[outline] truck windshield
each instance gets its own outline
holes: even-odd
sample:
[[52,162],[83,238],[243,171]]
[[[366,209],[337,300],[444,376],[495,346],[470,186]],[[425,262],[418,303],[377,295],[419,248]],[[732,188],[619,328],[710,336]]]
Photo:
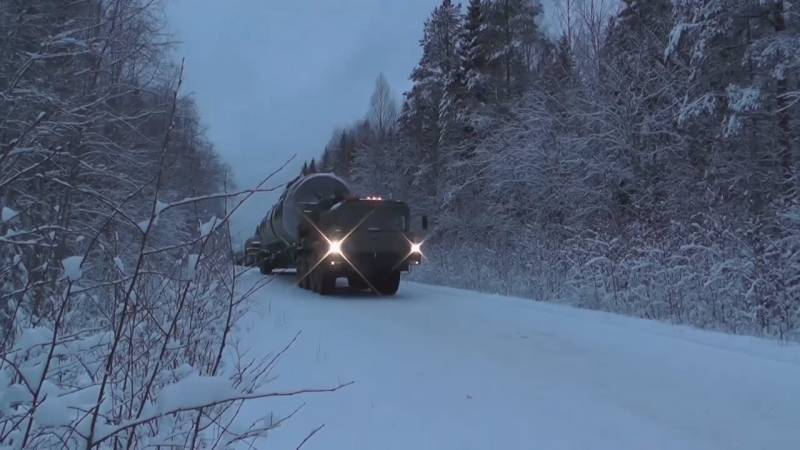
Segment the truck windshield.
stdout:
[[405,216],[398,211],[378,208],[367,218],[361,228],[371,230],[394,231],[405,231],[406,227],[406,223]]
[[407,219],[406,215],[402,210],[395,208],[382,206],[374,207],[367,205],[347,205],[349,206],[337,212],[341,220],[337,221],[345,229],[351,229],[358,226],[360,231],[407,231]]

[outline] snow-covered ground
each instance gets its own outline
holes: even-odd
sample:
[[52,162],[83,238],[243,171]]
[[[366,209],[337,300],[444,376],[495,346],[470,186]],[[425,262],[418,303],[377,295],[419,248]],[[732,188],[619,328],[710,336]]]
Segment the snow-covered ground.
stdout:
[[[577,449],[645,449],[800,450],[800,346],[702,331],[561,306],[405,282],[394,299],[345,292],[328,298],[294,287],[290,276],[279,276],[252,300],[257,304],[239,335],[253,351],[277,351],[301,330],[301,338],[281,360],[271,389],[330,386],[350,379],[356,383],[339,392],[292,398],[253,401],[246,406],[243,417],[258,417],[270,411],[285,414],[305,402],[306,407],[257,447],[293,450],[314,427],[326,425],[303,449]],[[255,282],[261,275],[251,273],[244,282]]]

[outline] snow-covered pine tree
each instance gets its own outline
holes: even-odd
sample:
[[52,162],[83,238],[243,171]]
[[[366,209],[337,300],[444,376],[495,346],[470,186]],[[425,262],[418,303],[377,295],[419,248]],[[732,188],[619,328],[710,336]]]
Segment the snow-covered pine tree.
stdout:
[[691,70],[681,111],[677,116],[690,142],[692,154],[700,161],[709,192],[717,203],[716,212],[727,226],[733,229],[749,251],[741,257],[747,262],[748,293],[741,302],[740,309],[754,315],[763,332],[781,335],[791,321],[791,311],[796,299],[786,295],[798,282],[797,270],[789,268],[784,258],[792,252],[786,233],[787,217],[791,216],[798,202],[797,185],[797,130],[800,108],[792,100],[800,73],[800,24],[790,19],[798,14],[798,4],[781,0],[710,0],[679,4],[677,22],[672,31],[665,55],[687,65]]
[[334,147],[333,169],[335,173],[345,177],[349,177],[351,170],[352,152],[353,154],[352,143],[350,136],[349,130],[340,130],[335,133],[334,138],[335,142]]
[[320,159],[320,167],[322,171],[327,172],[332,172],[331,161],[331,148],[328,144],[323,151],[322,155]]
[[662,50],[668,39],[672,23],[672,0],[655,0],[644,2],[629,0],[608,27],[608,34],[600,51],[599,79],[590,79],[593,96],[583,103],[589,111],[584,122],[590,125],[596,141],[602,144],[604,162],[602,170],[616,201],[613,207],[621,215],[631,214],[639,220],[656,220],[661,222],[677,212],[665,206],[693,202],[693,198],[675,188],[691,176],[685,147],[674,125],[675,98],[680,97],[685,84],[680,66],[664,60]]
[[[688,2],[679,9],[679,21],[673,29],[665,55],[685,61],[691,69],[690,84],[679,119],[698,136],[698,153],[702,152],[714,177],[721,185],[734,186],[754,212],[763,210],[775,190],[792,190],[796,183],[795,132],[798,116],[798,106],[791,102],[791,92],[796,91],[800,62],[800,24],[787,18],[797,13],[798,4],[781,0],[711,0],[706,2]],[[737,175],[748,172],[753,175],[744,177]]]
[[443,0],[425,23],[424,32],[421,42],[423,53],[419,63],[412,72],[411,79],[414,84],[411,90],[407,93],[400,120],[401,127],[415,142],[415,147],[422,151],[414,183],[424,190],[428,199],[437,197],[442,164],[440,149],[440,143],[443,123],[454,117],[454,111],[449,108],[445,114],[442,109],[446,88],[458,75],[461,65],[458,49],[461,25],[460,8],[449,0]]
[[545,80],[545,87],[551,87],[555,90],[564,89],[575,82],[577,75],[573,52],[566,35],[562,35],[555,44],[549,48],[550,55],[546,64],[543,70]]
[[484,31],[489,47],[486,62],[492,76],[492,87],[494,98],[506,100],[519,96],[530,82],[532,71],[538,61],[537,52],[540,48],[537,44],[544,39],[539,23],[543,10],[539,0],[491,0],[484,5],[486,18]]
[[464,81],[466,90],[471,100],[480,103],[487,102],[486,81],[486,62],[488,58],[488,40],[485,34],[485,22],[486,18],[485,9],[486,0],[470,0],[463,19],[464,23],[460,49],[464,74]]

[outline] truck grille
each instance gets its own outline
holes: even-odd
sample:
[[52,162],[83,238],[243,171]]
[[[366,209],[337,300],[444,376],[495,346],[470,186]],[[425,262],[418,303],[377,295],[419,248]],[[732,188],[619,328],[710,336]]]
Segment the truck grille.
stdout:
[[353,264],[361,271],[374,271],[398,268],[402,260],[403,255],[393,252],[359,252],[352,255],[348,255],[348,257]]

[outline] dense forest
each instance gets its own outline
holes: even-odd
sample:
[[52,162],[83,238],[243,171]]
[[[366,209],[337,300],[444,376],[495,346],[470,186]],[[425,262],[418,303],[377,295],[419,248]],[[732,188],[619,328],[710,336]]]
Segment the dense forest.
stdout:
[[384,78],[379,77],[366,119],[335,132],[321,156],[303,170],[330,170],[348,178],[363,191],[405,200],[436,224],[426,243],[429,262],[416,277],[432,282],[574,304],[580,306],[740,333],[800,339],[800,216],[797,137],[800,93],[800,10],[794,2],[778,0],[626,0],[620,3],[602,0],[566,0],[556,3],[558,36],[543,31],[543,9],[538,0],[471,0],[464,6],[443,0],[425,23],[421,59],[411,73],[412,86],[398,107]]
[[0,299],[0,448],[145,448],[153,444],[186,447],[230,447],[233,442],[260,435],[277,425],[274,418],[233,430],[229,426],[244,395],[252,397],[268,372],[270,360],[228,359],[228,376],[221,377],[227,351],[235,342],[229,331],[243,312],[243,296],[233,290],[238,275],[232,263],[227,219],[241,197],[235,195],[228,171],[206,137],[192,99],[179,94],[183,68],[172,60],[160,2],[145,0],[5,0],[0,3]]

